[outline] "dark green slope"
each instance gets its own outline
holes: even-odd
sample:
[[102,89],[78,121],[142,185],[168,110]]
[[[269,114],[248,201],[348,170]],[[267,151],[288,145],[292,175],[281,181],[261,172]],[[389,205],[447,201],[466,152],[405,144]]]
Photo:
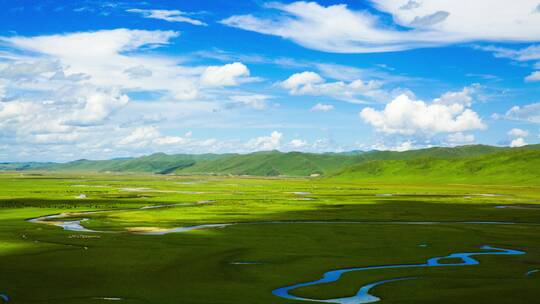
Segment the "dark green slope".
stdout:
[[0,163],[0,171],[15,171],[34,170],[38,170],[45,169],[52,165],[54,165],[54,163],[50,163],[30,162],[3,162],[5,163]]
[[485,145],[464,145],[466,146],[448,147],[435,147],[416,150],[411,150],[402,152],[388,151],[372,151],[361,154],[365,160],[394,160],[405,159],[424,158],[428,157],[435,158],[456,158],[482,155],[510,149],[506,147],[497,147]]
[[177,155],[169,155],[162,153],[157,153],[148,156],[144,156],[136,158],[119,159],[95,161],[87,160],[79,160],[67,163],[50,165],[44,169],[59,171],[85,171],[102,172],[106,171],[117,172],[137,172],[160,173],[169,173],[180,168],[184,168],[193,165],[197,162],[203,160],[216,158],[224,156],[210,154],[196,155],[179,154]]
[[[277,151],[258,152],[247,154],[207,154],[195,155],[185,154],[169,155],[160,153],[134,158],[128,158],[96,161],[90,160],[79,160],[62,164],[54,163],[8,163],[0,164],[0,170],[41,170],[91,172],[140,172],[166,174],[223,174],[269,176],[285,175],[290,176],[308,176],[312,174],[333,175],[344,170],[359,170],[359,176],[365,177],[365,172],[377,172],[382,171],[402,175],[403,166],[415,173],[418,168],[412,165],[423,166],[433,163],[447,163],[451,164],[455,161],[495,154],[504,152],[515,153],[522,151],[540,151],[540,145],[532,145],[519,148],[509,148],[480,145],[468,145],[453,148],[443,147],[438,147],[401,152],[385,151],[355,151],[344,153],[325,153],[321,154],[294,152],[285,153]],[[434,173],[429,172],[428,177]]]
[[341,179],[365,181],[406,182],[456,182],[468,182],[488,184],[496,183],[540,184],[540,149],[533,147],[514,149],[508,149],[498,152],[483,155],[457,158],[441,158],[425,157],[401,160],[373,160],[352,166],[333,176],[333,178]]
[[402,152],[386,151],[371,151],[367,152],[355,151],[343,153],[328,153],[320,154],[293,152],[285,153],[277,151],[259,152],[248,154],[232,154],[226,157],[198,162],[192,166],[175,170],[175,173],[186,174],[206,173],[223,174],[246,175],[275,176],[280,175],[306,176],[312,174],[331,174],[342,170],[352,165],[374,160],[401,160],[430,157],[437,158],[459,158],[486,154],[509,149],[483,145],[469,145],[460,147],[448,148],[440,147]]
[[336,172],[359,161],[359,157],[353,156],[334,154],[320,154],[293,152],[284,153],[273,150],[268,152],[260,152],[242,155],[238,154],[230,155],[226,157],[211,160],[201,161],[190,167],[182,168],[174,172],[183,174],[206,173],[244,175],[275,176],[279,175],[302,176],[306,176],[312,174],[325,174],[331,172]]

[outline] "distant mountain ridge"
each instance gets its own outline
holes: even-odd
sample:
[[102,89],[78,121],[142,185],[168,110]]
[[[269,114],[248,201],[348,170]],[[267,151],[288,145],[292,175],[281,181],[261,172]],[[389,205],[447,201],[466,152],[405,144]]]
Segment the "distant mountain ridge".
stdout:
[[[394,175],[409,176],[414,173],[432,177],[434,172],[422,172],[421,167],[434,168],[446,164],[446,170],[452,169],[454,173],[467,172],[467,168],[472,167],[474,162],[500,159],[501,155],[517,155],[530,158],[535,161],[534,157],[540,150],[540,145],[531,145],[519,148],[497,147],[485,145],[467,145],[455,147],[437,147],[400,152],[390,151],[355,151],[340,153],[314,153],[269,151],[244,154],[181,154],[171,155],[160,153],[134,158],[120,158],[108,160],[87,160],[83,159],[65,163],[0,163],[0,170],[18,171],[37,170],[67,172],[131,172],[163,174],[199,174],[273,176],[307,176],[315,174],[327,176],[359,179],[378,178],[388,178]],[[463,167],[459,172],[458,164]],[[533,154],[522,153],[528,151]]]

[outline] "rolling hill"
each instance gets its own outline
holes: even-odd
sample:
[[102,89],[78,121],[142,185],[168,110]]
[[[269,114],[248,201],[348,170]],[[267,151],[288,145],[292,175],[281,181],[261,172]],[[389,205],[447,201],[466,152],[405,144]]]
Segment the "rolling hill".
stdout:
[[[165,174],[221,174],[267,176],[306,176],[317,174],[335,177],[361,179],[378,179],[382,178],[405,179],[420,175],[426,178],[443,179],[443,175],[457,179],[461,176],[482,174],[486,177],[499,175],[511,170],[510,166],[527,166],[519,161],[526,158],[532,165],[536,163],[535,155],[540,149],[540,145],[532,145],[519,148],[498,147],[483,145],[468,145],[456,147],[436,147],[402,152],[388,151],[356,151],[341,153],[313,153],[269,151],[246,154],[181,154],[171,155],[160,153],[134,158],[126,158],[106,160],[80,160],[64,163],[0,163],[0,170],[39,170],[69,172],[131,172]],[[482,164],[481,170],[473,171],[472,170]],[[534,169],[530,174],[534,175]]]
[[540,184],[540,150],[532,149],[512,149],[489,154],[457,158],[441,158],[425,157],[397,160],[376,160],[364,162],[347,168],[331,177],[331,178],[361,181],[410,182],[474,183],[485,184],[515,183],[536,185]]

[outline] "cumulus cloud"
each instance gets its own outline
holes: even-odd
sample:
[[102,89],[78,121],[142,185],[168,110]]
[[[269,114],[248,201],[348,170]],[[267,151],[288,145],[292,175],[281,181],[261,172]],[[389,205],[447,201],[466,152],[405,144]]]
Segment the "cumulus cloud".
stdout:
[[201,76],[201,81],[204,85],[217,87],[226,86],[232,86],[237,85],[243,80],[250,75],[249,69],[243,64],[239,62],[233,62],[235,63],[228,64],[221,66],[208,66]]
[[511,141],[510,146],[511,147],[520,147],[524,146],[528,144],[524,139],[525,138],[520,137]]
[[536,71],[534,72],[533,72],[529,75],[525,77],[525,81],[528,82],[535,82],[540,81],[540,71]]
[[369,147],[371,150],[384,151],[393,151],[402,152],[410,150],[417,148],[414,142],[410,140],[406,140],[395,144],[393,145],[389,145],[382,142],[377,143]]
[[0,122],[4,123],[4,124],[8,123],[10,119],[15,119],[13,120],[19,121],[24,120],[27,116],[36,114],[36,110],[37,111],[41,110],[42,105],[35,104],[31,102],[19,101],[15,101],[11,102],[6,102],[0,103]]
[[450,134],[447,136],[447,140],[449,143],[456,144],[467,143],[471,143],[475,141],[475,136],[472,134],[466,134],[461,132],[457,132],[457,133]]
[[439,133],[452,133],[473,130],[485,129],[486,126],[476,112],[459,103],[443,104],[436,102],[428,103],[421,100],[414,99],[404,94],[397,97],[385,106],[384,110],[379,110],[369,107],[363,109],[360,113],[361,119],[366,123],[374,127],[377,131],[388,134],[411,135],[425,134],[432,135]]
[[132,131],[129,135],[125,137],[121,140],[119,142],[120,145],[140,144],[142,143],[146,144],[147,140],[152,140],[159,137],[160,135],[157,128],[153,126],[142,126],[144,127],[139,127]]
[[307,146],[308,144],[308,142],[304,140],[300,139],[294,139],[289,142],[291,143],[289,143],[292,148],[297,149],[303,148]]
[[505,113],[502,117],[510,120],[514,120],[530,122],[535,123],[540,123],[540,103],[533,103],[528,105],[518,106],[514,106]]
[[313,112],[318,111],[326,112],[331,111],[334,109],[334,106],[329,104],[318,103],[309,110]]
[[199,20],[194,19],[186,16],[190,14],[177,10],[169,10],[147,9],[128,9],[127,12],[141,14],[144,18],[148,18],[164,20],[170,22],[180,22],[189,23],[193,25],[206,26],[207,24]]
[[[161,91],[167,92],[171,98],[180,100],[193,99],[198,95],[198,76],[203,68],[197,67],[182,67],[178,59],[171,57],[147,54],[154,48],[168,44],[174,38],[178,36],[179,32],[169,31],[154,31],[119,29],[90,32],[86,32],[28,37],[17,36],[0,38],[0,40],[17,49],[38,53],[31,58],[36,61],[43,57],[53,58],[64,67],[65,74],[70,75],[82,74],[87,76],[86,82],[96,86],[115,87],[132,90]],[[149,75],[152,77],[140,77]]]
[[275,12],[260,17],[249,14],[232,16],[221,21],[225,25],[259,33],[278,36],[291,40],[305,47],[329,52],[352,53],[360,53],[393,51],[474,41],[514,41],[523,42],[540,40],[540,20],[531,12],[538,4],[536,0],[524,0],[509,6],[506,0],[478,0],[473,2],[464,0],[425,1],[421,3],[415,1],[399,0],[372,0],[372,5],[379,13],[391,15],[394,23],[390,26],[384,24],[378,16],[366,10],[359,11],[350,9],[343,4],[324,6],[314,2],[296,2],[285,4],[273,2],[265,6]]
[[118,90],[113,90],[108,92],[100,91],[94,91],[85,96],[84,108],[75,112],[66,122],[66,124],[77,125],[90,125],[100,123],[114,112],[123,107],[128,103],[129,99],[127,95],[120,94]]
[[394,149],[396,151],[400,152],[407,151],[413,149],[413,143],[410,141],[406,141],[404,142],[403,142]]
[[382,96],[386,96],[386,92],[381,90],[382,82],[374,80],[364,81],[359,79],[349,82],[340,81],[332,82],[328,82],[317,73],[309,71],[296,73],[278,84],[281,87],[288,90],[290,94],[295,95],[329,96],[338,99],[355,103],[362,103],[366,102],[362,98],[376,99]]
[[192,100],[200,96],[201,86],[215,87],[236,85],[245,81],[254,80],[249,77],[249,71],[246,66],[239,62],[217,66],[181,66],[182,60],[173,56],[153,55],[152,49],[169,44],[179,33],[174,31],[114,29],[110,30],[30,37],[17,36],[13,37],[0,37],[0,40],[17,49],[36,52],[54,59],[65,67],[65,73],[71,75],[83,74],[87,76],[86,82],[97,86],[118,87],[128,90],[140,90],[164,93],[170,98],[178,100]]
[[529,132],[525,130],[517,128],[513,128],[506,134],[511,137],[527,137],[529,134]]
[[246,143],[246,147],[250,150],[255,151],[263,151],[279,149],[281,145],[283,134],[277,131],[273,131],[269,136],[263,136],[254,138],[250,140]]
[[473,100],[473,96],[480,87],[478,84],[473,84],[472,86],[468,86],[463,88],[463,90],[455,92],[447,92],[442,95],[434,100],[434,103],[449,106],[454,105],[458,105],[466,107],[471,107]]
[[[56,61],[46,58],[35,59],[31,58],[16,58],[9,60],[4,60],[0,67],[0,82],[4,82],[11,91],[9,100],[0,103],[0,128],[11,132],[2,139],[23,142],[35,142],[44,143],[49,139],[56,142],[60,142],[59,138],[67,138],[71,141],[80,137],[79,135],[85,133],[78,127],[96,126],[101,124],[119,109],[128,104],[129,98],[116,88],[103,88],[87,83],[87,77],[79,74],[68,74],[62,65]],[[67,133],[80,134],[76,136],[71,136]]]
[[284,88],[289,90],[293,94],[300,94],[304,91],[313,91],[313,85],[323,83],[324,79],[318,74],[314,72],[306,71],[300,73],[296,73],[292,75],[287,79],[279,84]]
[[[163,125],[167,123],[168,130],[192,120],[208,119],[222,100],[229,100],[254,108],[263,108],[265,100],[261,96],[250,99],[240,97],[229,97],[249,95],[240,90],[230,92],[220,88],[249,80],[249,71],[242,63],[220,66],[185,66],[182,58],[171,55],[157,54],[153,49],[169,44],[179,33],[172,31],[153,31],[118,29],[109,30],[28,37],[18,36],[0,37],[3,49],[0,53],[0,144],[9,147],[0,152],[0,156],[6,160],[27,159],[63,160],[84,157],[116,157],[124,153],[128,155],[159,150],[165,151],[202,152],[211,151],[234,150],[236,146],[228,143],[213,144],[213,139],[197,140],[183,136],[156,135],[156,131],[148,128],[135,131],[136,127],[145,127],[150,123]],[[129,94],[144,98],[146,102],[130,101]],[[144,144],[135,144],[142,133],[154,138],[140,140]],[[209,84],[203,84],[200,78],[210,79]]]

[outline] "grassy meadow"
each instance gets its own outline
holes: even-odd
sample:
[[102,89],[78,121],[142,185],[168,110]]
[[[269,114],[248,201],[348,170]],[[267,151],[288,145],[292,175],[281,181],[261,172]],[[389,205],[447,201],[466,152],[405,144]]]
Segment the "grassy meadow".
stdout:
[[[272,295],[272,289],[317,279],[328,270],[365,266],[422,263],[428,259],[458,252],[477,252],[484,245],[527,251],[525,255],[510,256],[478,256],[479,266],[375,270],[347,273],[338,282],[296,289],[293,294],[316,299],[327,299],[351,296],[362,286],[371,282],[400,277],[413,277],[417,279],[382,284],[370,292],[380,298],[382,303],[536,303],[539,297],[540,266],[540,187],[533,184],[468,184],[439,181],[391,180],[364,181],[352,178],[185,176],[143,174],[65,173],[23,171],[0,173],[0,294],[8,295],[10,303],[157,303],[302,303]],[[26,219],[67,212],[70,220],[87,219],[81,223],[87,228],[103,232],[79,232],[41,223],[30,223]],[[235,225],[159,235],[145,235],[132,232],[151,231],[205,224],[227,224]],[[139,208],[165,204],[172,206],[160,208]],[[86,214],[81,211],[107,211]]]

